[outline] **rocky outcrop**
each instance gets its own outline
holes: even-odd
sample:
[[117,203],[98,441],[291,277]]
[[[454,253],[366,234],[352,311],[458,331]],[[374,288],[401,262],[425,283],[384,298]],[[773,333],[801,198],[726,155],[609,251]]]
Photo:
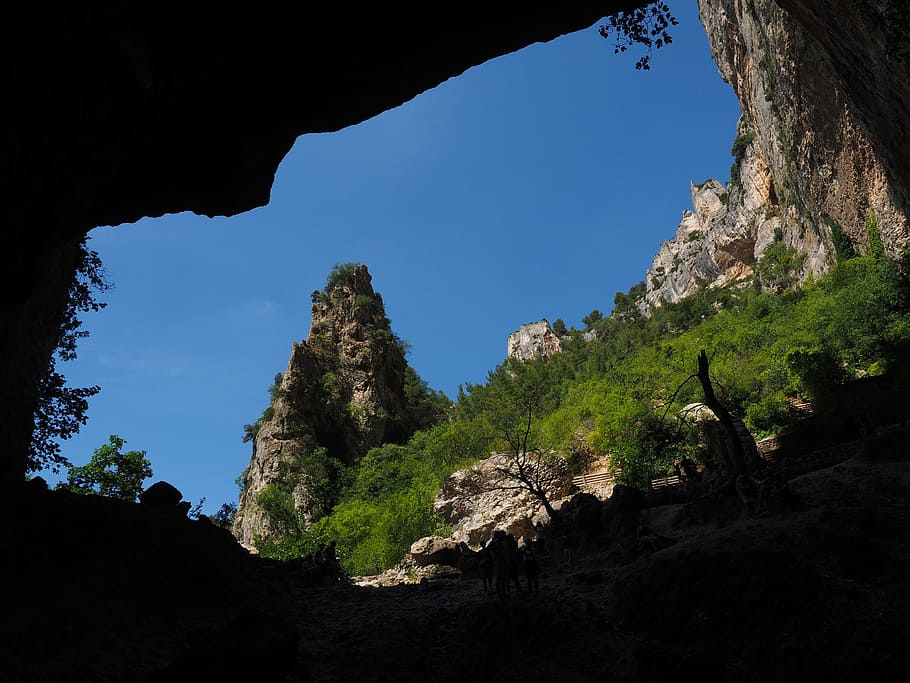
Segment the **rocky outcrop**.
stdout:
[[561,351],[560,339],[553,330],[547,320],[543,320],[523,325],[509,335],[507,347],[507,357],[521,360],[540,359],[545,359]]
[[457,543],[450,539],[446,539],[436,536],[431,536],[419,539],[412,544],[410,550],[410,557],[418,567],[422,567],[435,564],[456,567],[461,554]]
[[[510,455],[496,454],[470,467],[456,472],[446,479],[434,502],[434,508],[453,528],[453,540],[477,547],[481,541],[488,541],[495,529],[501,529],[519,538],[533,534],[533,526],[539,521],[548,524],[548,516],[541,502],[524,489],[518,488],[514,479],[502,473],[514,466]],[[554,508],[558,509],[562,502],[576,490],[566,461],[555,455],[541,461],[542,480],[549,499]]]
[[290,358],[274,394],[274,401],[257,424],[252,426],[253,450],[251,461],[242,476],[243,488],[233,528],[235,534],[244,544],[251,545],[256,537],[287,530],[288,521],[263,508],[260,497],[268,486],[272,505],[294,513],[289,524],[308,523],[325,512],[332,501],[311,485],[310,478],[331,470],[332,460],[348,465],[372,447],[406,440],[420,424],[405,394],[406,363],[401,342],[392,334],[380,294],[374,293],[366,266],[337,266],[324,290],[313,292],[312,323],[307,340],[293,344]]
[[[909,241],[906,155],[898,159],[894,149],[907,149],[906,135],[899,141],[893,130],[905,128],[910,107],[910,82],[906,50],[902,58],[894,27],[910,17],[910,10],[895,0],[886,0],[860,9],[854,1],[838,0],[818,12],[811,0],[699,0],[700,14],[722,77],[735,89],[743,113],[733,147],[734,162],[727,185],[713,179],[692,188],[693,211],[685,211],[674,238],[663,244],[646,276],[647,293],[640,308],[681,300],[701,286],[716,287],[747,277],[776,236],[806,257],[799,279],[825,272],[836,260],[835,242],[848,243],[860,254],[868,250],[867,220],[875,216],[887,252],[895,257]],[[853,54],[863,54],[865,61],[859,67]]]

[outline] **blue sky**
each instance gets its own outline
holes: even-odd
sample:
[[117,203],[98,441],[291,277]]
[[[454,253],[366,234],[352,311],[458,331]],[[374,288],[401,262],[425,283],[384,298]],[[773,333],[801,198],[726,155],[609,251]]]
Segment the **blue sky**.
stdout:
[[269,205],[235,217],[210,219],[187,213],[92,231],[89,245],[101,255],[114,289],[102,297],[109,307],[84,319],[91,336],[80,343],[78,360],[59,365],[74,386],[99,384],[103,391],[91,401],[89,424],[62,448],[73,464],[84,464],[110,433],[126,438],[128,449],[146,450],[157,478],[172,482],[194,503],[205,497],[207,513],[238,497],[235,480],[249,461],[251,448],[241,442],[242,424],[253,422],[268,402],[267,386],[286,365],[292,342],[308,335],[311,291],[322,287],[334,263],[365,262],[384,301],[395,332],[413,346],[408,360],[431,385],[454,397],[461,382],[480,382],[504,358],[508,334],[524,322],[562,317],[571,327],[594,308],[610,312],[614,294],[642,280],[661,242],[672,236],[683,210],[690,209],[689,182],[714,177],[727,181],[739,107],[731,89],[720,80],[692,2],[673,6],[680,20],[672,45],[655,53],[650,73],[633,69],[637,54],[616,56],[595,27],[482,64],[391,111],[340,132],[302,136],[278,169]]

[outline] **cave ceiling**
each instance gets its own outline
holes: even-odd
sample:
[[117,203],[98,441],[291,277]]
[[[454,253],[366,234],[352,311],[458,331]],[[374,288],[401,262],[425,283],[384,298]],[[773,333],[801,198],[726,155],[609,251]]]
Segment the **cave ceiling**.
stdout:
[[276,168],[300,134],[338,130],[390,109],[488,59],[592,25],[607,14],[644,3],[626,0],[608,0],[599,2],[501,3],[470,2],[453,5],[352,5],[344,3],[264,3],[253,6],[191,2],[176,4],[115,2],[33,7],[11,11],[2,30],[7,90],[5,94],[2,181],[8,196],[4,241],[31,249],[39,242],[83,233],[95,226],[116,224],[186,210],[207,215],[232,215],[267,203]]

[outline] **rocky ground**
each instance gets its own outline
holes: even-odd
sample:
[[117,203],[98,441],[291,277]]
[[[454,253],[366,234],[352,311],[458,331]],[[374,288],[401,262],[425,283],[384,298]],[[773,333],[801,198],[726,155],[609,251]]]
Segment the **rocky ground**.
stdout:
[[910,670],[910,629],[905,617],[910,609],[910,467],[904,431],[845,452],[846,460],[790,479],[797,503],[748,518],[732,496],[654,507],[643,514],[664,540],[661,550],[646,549],[633,536],[588,538],[571,569],[554,558],[545,561],[540,594],[500,600],[483,592],[478,579],[375,588],[338,583],[320,587],[306,586],[282,568],[257,562],[214,528],[187,520],[151,520],[131,505],[118,506],[115,516],[103,505],[43,492],[20,504],[21,525],[7,527],[0,538],[4,555],[4,617],[0,631],[4,681],[165,681],[172,680],[397,681],[525,680],[530,681],[898,681]]

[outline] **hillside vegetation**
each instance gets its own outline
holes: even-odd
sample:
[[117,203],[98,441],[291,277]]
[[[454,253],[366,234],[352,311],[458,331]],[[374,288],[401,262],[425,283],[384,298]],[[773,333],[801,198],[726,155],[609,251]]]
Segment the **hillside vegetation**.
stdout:
[[544,362],[507,360],[489,373],[486,384],[460,386],[458,398],[442,422],[415,434],[406,444],[376,447],[344,472],[339,502],[326,517],[281,539],[263,539],[258,546],[264,555],[285,559],[311,553],[318,543],[336,539],[342,565],[353,574],[374,574],[399,562],[417,537],[448,532],[442,519],[433,512],[433,498],[445,476],[498,450],[510,450],[510,428],[525,424],[528,449],[562,453],[577,470],[591,458],[610,454],[624,484],[643,486],[652,476],[671,471],[674,458],[696,454],[694,431],[682,408],[703,398],[694,374],[699,351],[708,350],[713,380],[721,401],[744,420],[757,438],[777,432],[797,420],[794,402],[811,399],[818,411],[825,411],[837,386],[856,378],[896,371],[908,356],[910,345],[910,284],[907,277],[909,258],[897,263],[886,257],[872,219],[869,225],[869,255],[857,256],[841,248],[839,261],[826,275],[796,288],[796,277],[802,262],[799,255],[779,241],[767,250],[751,279],[722,289],[705,289],[678,303],[657,308],[645,317],[636,306],[635,289],[616,295],[611,317],[587,316],[596,339],[583,341],[583,330],[568,329],[561,353]]

